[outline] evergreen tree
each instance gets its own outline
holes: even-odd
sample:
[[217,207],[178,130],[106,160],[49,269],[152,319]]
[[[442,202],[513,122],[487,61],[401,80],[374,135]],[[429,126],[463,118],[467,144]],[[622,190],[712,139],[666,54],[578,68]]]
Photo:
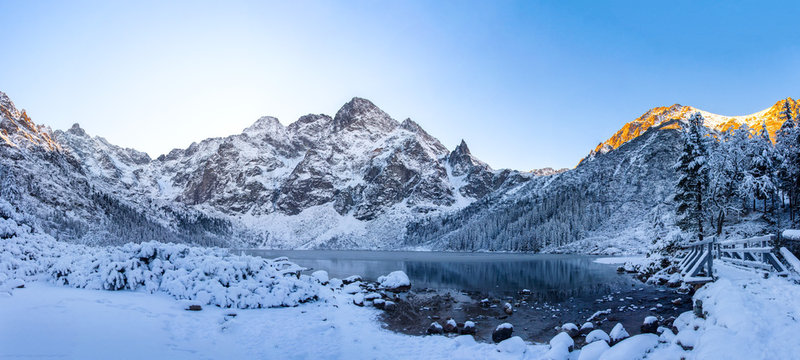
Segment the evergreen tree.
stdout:
[[754,136],[751,142],[750,150],[752,158],[749,170],[750,178],[750,186],[753,193],[754,199],[763,200],[763,211],[765,215],[768,211],[768,201],[772,200],[777,189],[776,183],[777,171],[777,163],[780,162],[776,155],[765,124],[762,124],[762,130],[758,136]]
[[780,116],[783,123],[776,136],[776,152],[780,158],[780,166],[778,170],[778,174],[779,186],[782,192],[782,204],[787,203],[783,200],[783,196],[787,196],[790,221],[794,222],[796,217],[795,213],[796,201],[800,188],[800,123],[800,108],[798,108],[798,114],[793,116],[790,101],[787,99],[784,103]]
[[674,198],[677,204],[678,225],[682,230],[691,234],[699,240],[703,240],[704,229],[703,225],[705,218],[705,197],[708,186],[709,177],[708,156],[708,145],[707,130],[703,125],[704,119],[699,112],[695,112],[681,127],[683,143],[683,149],[675,167],[679,177]]

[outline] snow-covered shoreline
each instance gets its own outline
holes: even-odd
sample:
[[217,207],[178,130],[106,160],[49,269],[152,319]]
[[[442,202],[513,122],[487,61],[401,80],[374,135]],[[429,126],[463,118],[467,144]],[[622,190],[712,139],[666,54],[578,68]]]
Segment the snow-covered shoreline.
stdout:
[[[477,343],[471,335],[409,336],[384,329],[378,319],[377,302],[389,303],[368,293],[379,289],[400,290],[412,285],[405,274],[399,271],[381,278],[378,285],[330,278],[324,271],[305,276],[288,258],[269,260],[256,257],[230,255],[227,250],[152,242],[108,247],[92,247],[63,243],[34,231],[13,215],[0,218],[0,358],[56,357],[82,359],[134,358],[205,359],[251,358],[312,359],[396,359],[419,358],[450,359],[548,359],[557,360],[626,359],[791,359],[800,352],[800,343],[794,341],[800,327],[800,287],[790,279],[772,277],[764,279],[761,272],[743,270],[723,264],[717,265],[719,280],[700,289],[692,298],[703,302],[703,309],[681,314],[671,325],[657,327],[656,319],[643,319],[653,333],[630,336],[619,324],[608,334],[574,334],[575,324],[564,324],[563,331],[546,344],[530,343],[512,333],[497,344]],[[589,343],[575,350],[575,337],[584,335]],[[597,261],[619,263],[621,259],[601,259]]]

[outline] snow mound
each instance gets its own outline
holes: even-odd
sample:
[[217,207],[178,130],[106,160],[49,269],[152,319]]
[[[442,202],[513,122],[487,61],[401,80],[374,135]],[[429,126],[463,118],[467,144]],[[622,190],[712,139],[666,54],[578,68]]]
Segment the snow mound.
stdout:
[[608,334],[604,331],[600,329],[596,329],[588,333],[585,339],[586,343],[591,343],[599,341],[602,341],[608,343],[610,342],[610,338]]
[[256,308],[294,306],[317,298],[320,288],[311,277],[299,274],[302,268],[285,259],[267,260],[259,257],[230,255],[226,249],[195,247],[154,241],[137,244],[130,243],[121,246],[93,247],[59,242],[48,236],[31,232],[28,227],[10,218],[4,220],[4,232],[14,232],[14,236],[0,240],[0,278],[30,280],[44,280],[71,287],[105,290],[133,290],[149,292],[162,292],[181,300],[195,300],[207,305],[213,305],[226,308]]
[[580,353],[577,360],[597,360],[605,352],[610,348],[607,343],[603,341],[597,341],[586,345],[581,348]]
[[527,350],[527,346],[522,338],[518,336],[514,336],[501,342],[497,345],[497,349],[499,352],[506,353],[514,355],[521,355]]
[[599,360],[634,360],[643,359],[647,352],[651,351],[658,343],[658,336],[653,334],[640,334],[626,339],[615,345],[603,353],[599,358]]
[[390,289],[398,289],[412,286],[409,277],[402,271],[394,271],[389,274],[384,276],[380,276],[378,279],[381,288]]

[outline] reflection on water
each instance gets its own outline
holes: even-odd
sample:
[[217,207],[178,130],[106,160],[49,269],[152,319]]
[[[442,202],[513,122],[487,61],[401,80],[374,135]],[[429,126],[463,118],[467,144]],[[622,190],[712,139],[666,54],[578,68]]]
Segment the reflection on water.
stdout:
[[249,250],[244,253],[271,258],[284,255],[304,267],[327,270],[331,277],[345,277],[356,274],[371,280],[395,270],[403,270],[408,274],[415,288],[451,289],[484,292],[496,295],[503,295],[515,293],[522,289],[530,289],[539,301],[562,301],[570,297],[582,297],[606,294],[624,286],[631,287],[632,281],[629,277],[616,275],[614,266],[594,263],[592,257],[577,255],[505,254],[479,253],[399,252],[364,251],[335,251],[315,250],[305,251]]

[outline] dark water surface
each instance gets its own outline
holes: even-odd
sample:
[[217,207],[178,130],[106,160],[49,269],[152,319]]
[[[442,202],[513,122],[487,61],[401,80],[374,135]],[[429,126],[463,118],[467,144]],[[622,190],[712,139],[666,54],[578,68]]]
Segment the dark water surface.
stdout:
[[320,269],[328,271],[331,277],[343,278],[352,275],[360,275],[367,280],[375,280],[380,276],[396,270],[403,270],[410,277],[414,289],[429,288],[439,290],[450,289],[464,291],[476,291],[501,296],[513,294],[523,289],[531,289],[539,301],[556,302],[563,301],[571,297],[591,297],[608,294],[623,288],[630,288],[634,281],[628,276],[621,276],[616,273],[616,266],[594,263],[597,257],[579,255],[521,254],[426,252],[299,250],[244,250],[246,254],[272,258],[284,255],[297,264],[315,270]]

